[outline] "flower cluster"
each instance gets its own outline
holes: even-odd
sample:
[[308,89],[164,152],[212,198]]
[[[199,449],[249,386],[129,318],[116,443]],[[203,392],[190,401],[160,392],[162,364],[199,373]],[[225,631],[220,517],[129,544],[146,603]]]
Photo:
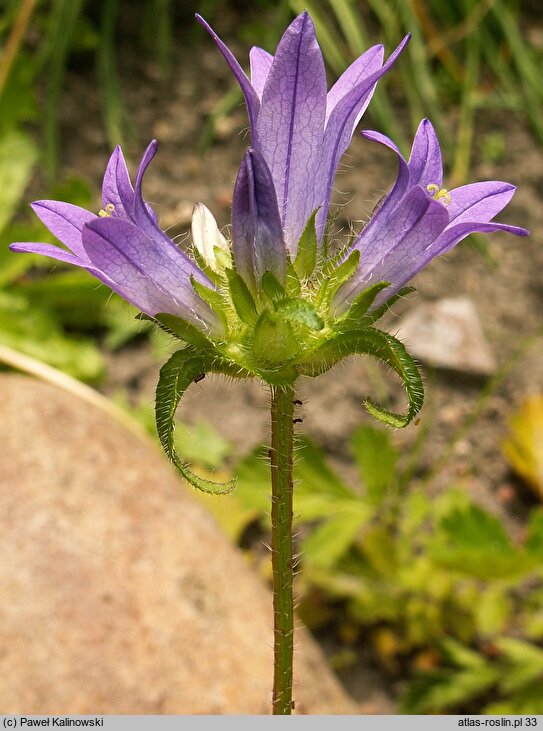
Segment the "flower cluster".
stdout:
[[[513,185],[494,181],[466,185],[449,191],[443,188],[441,150],[431,123],[423,119],[415,136],[410,157],[407,162],[393,142],[378,132],[364,132],[364,137],[392,148],[399,160],[398,178],[363,230],[344,249],[334,250],[326,239],[326,223],[337,167],[381,77],[390,69],[409,41],[408,35],[385,61],[383,46],[374,46],[356,60],[327,92],[324,62],[310,15],[305,11],[287,28],[273,56],[258,47],[250,51],[250,78],[227,47],[199,15],[238,81],[244,95],[250,124],[251,144],[241,163],[233,194],[231,242],[225,240],[208,208],[198,203],[192,220],[192,252],[188,256],[162,231],[152,209],[142,196],[142,179],[158,147],[154,140],[144,153],[133,185],[121,150],[117,148],[108,162],[103,183],[103,209],[97,214],[60,201],[37,201],[32,208],[66,249],[41,243],[15,243],[11,250],[41,254],[82,267],[186,343],[163,370],[159,387],[161,409],[171,414],[191,380],[210,370],[243,377],[258,376],[275,386],[294,382],[299,375],[317,375],[350,353],[366,353],[388,363],[404,380],[410,405],[406,415],[393,414],[366,402],[371,414],[399,427],[409,422],[422,404],[422,386],[416,367],[398,339],[372,326],[412,277],[434,257],[446,252],[471,233],[501,230],[524,236],[527,230],[492,221],[514,195]],[[172,452],[170,421],[166,420],[161,434],[167,451]]]

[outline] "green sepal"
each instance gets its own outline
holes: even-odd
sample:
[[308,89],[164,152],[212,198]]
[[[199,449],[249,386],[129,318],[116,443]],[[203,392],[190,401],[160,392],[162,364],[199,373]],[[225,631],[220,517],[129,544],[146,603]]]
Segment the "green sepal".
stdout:
[[175,413],[182,397],[191,384],[212,369],[217,371],[217,364],[207,357],[197,353],[190,348],[175,352],[161,369],[156,391],[155,417],[158,435],[163,448],[166,454],[184,478],[194,487],[204,492],[214,494],[225,494],[231,492],[237,483],[235,479],[222,483],[211,481],[194,474],[176,453],[174,443]]
[[404,427],[414,418],[423,405],[424,391],[421,375],[415,363],[401,342],[388,333],[372,328],[366,328],[361,330],[341,333],[332,338],[319,347],[308,357],[304,354],[297,366],[300,374],[315,376],[325,372],[343,358],[355,354],[372,356],[385,363],[399,375],[403,382],[408,398],[408,412],[404,415],[389,411],[377,405],[368,398],[363,404],[373,417],[391,426],[399,428]]
[[257,319],[257,311],[255,302],[243,278],[233,269],[227,269],[226,272],[232,302],[237,313],[241,320],[249,325],[254,325]]
[[230,252],[231,251],[227,251],[221,247],[215,245],[214,250],[215,257],[218,267],[223,270],[232,267],[232,256]]
[[210,289],[196,280],[192,275],[190,279],[192,286],[196,293],[215,313],[219,318],[223,326],[225,331],[228,331],[228,319],[225,310],[225,303],[223,297],[219,291]]
[[386,302],[371,313],[365,316],[362,324],[365,326],[371,325],[383,316],[392,306],[399,299],[415,291],[416,287],[408,286],[400,290]]
[[199,349],[209,349],[213,344],[203,333],[190,323],[180,317],[167,313],[158,313],[155,317],[151,317],[143,313],[139,313],[136,318],[142,320],[149,320],[156,323],[160,328],[169,334]]
[[366,314],[377,296],[382,290],[387,288],[391,283],[387,281],[383,281],[372,285],[360,293],[351,304],[348,310],[341,319],[341,328],[346,327],[359,326],[362,319]]
[[276,314],[277,316],[296,324],[302,325],[314,331],[321,331],[324,327],[324,322],[315,309],[312,304],[302,299],[294,298],[278,303],[276,307]]
[[297,274],[290,259],[287,256],[286,271],[286,284],[285,289],[287,297],[297,297],[301,294],[302,286]]
[[271,271],[266,271],[262,277],[261,283],[262,289],[269,299],[273,301],[279,300],[285,297],[285,289]]
[[273,315],[266,309],[260,316],[255,327],[253,342],[253,352],[257,360],[271,366],[282,365],[296,357],[299,351],[299,342],[288,320]]
[[315,222],[316,215],[319,209],[317,208],[312,213],[306,225],[299,241],[297,253],[293,266],[296,273],[300,279],[306,279],[310,277],[314,271],[316,267],[318,246]]
[[324,310],[328,310],[333,299],[339,288],[352,277],[358,268],[360,257],[360,251],[356,250],[351,252],[347,259],[340,264],[331,272],[330,276],[325,277],[317,294],[315,302],[318,307],[322,307]]

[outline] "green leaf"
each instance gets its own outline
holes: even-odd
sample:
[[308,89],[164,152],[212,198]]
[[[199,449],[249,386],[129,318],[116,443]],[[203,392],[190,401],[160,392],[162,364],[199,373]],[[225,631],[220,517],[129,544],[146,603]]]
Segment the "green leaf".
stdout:
[[280,283],[271,271],[266,271],[262,277],[262,281],[261,282],[263,290],[270,300],[275,301],[285,297],[285,288]]
[[191,283],[198,296],[217,314],[226,331],[228,328],[228,322],[224,307],[225,305],[223,298],[219,291],[211,289],[203,285],[192,276],[191,277]]
[[255,302],[247,286],[241,276],[231,268],[226,270],[232,302],[237,313],[241,320],[249,325],[254,325],[257,319],[257,311]]
[[235,487],[236,483],[234,479],[224,483],[214,482],[194,474],[180,459],[175,449],[174,442],[175,414],[180,400],[190,385],[208,372],[212,370],[212,364],[208,358],[195,352],[189,348],[175,352],[161,369],[156,394],[155,414],[157,430],[160,441],[166,454],[186,480],[192,485],[203,492],[215,494],[224,494],[230,492]]
[[16,212],[29,181],[33,168],[38,156],[38,152],[35,144],[31,137],[18,131],[14,131],[7,134],[0,139],[0,232],[4,229]]
[[379,407],[368,399],[363,403],[367,410],[375,418],[393,427],[404,427],[414,418],[422,406],[424,395],[422,380],[417,367],[401,342],[388,333],[371,328],[367,328],[356,332],[341,333],[331,338],[313,352],[309,358],[304,352],[303,359],[298,365],[300,372],[308,375],[315,376],[326,371],[346,356],[355,354],[370,355],[390,366],[402,379],[408,398],[408,412],[404,415],[395,413]]
[[213,426],[203,420],[192,426],[181,422],[177,424],[175,435],[175,443],[180,454],[186,459],[209,468],[219,468],[232,451],[232,446],[217,431]]
[[301,288],[301,283],[296,273],[292,264],[289,259],[287,259],[286,270],[286,285],[285,289],[287,297],[291,297],[295,298],[300,296],[302,287]]
[[360,251],[354,249],[344,261],[330,271],[329,276],[325,276],[315,299],[316,306],[324,310],[328,310],[333,299],[339,288],[351,278],[358,269],[360,258]]
[[306,279],[310,277],[316,266],[318,246],[315,223],[315,219],[318,209],[316,209],[312,214],[306,225],[299,242],[297,254],[293,265],[296,273],[300,279]]
[[369,425],[363,425],[356,430],[351,439],[351,448],[359,469],[362,482],[366,487],[368,495],[373,502],[378,503],[395,487],[396,483],[395,475],[398,458],[398,454],[392,443],[389,432]]
[[385,303],[370,313],[365,316],[361,325],[363,326],[367,326],[371,325],[381,318],[393,305],[397,301],[401,298],[415,291],[415,287],[409,286],[403,288]]
[[508,637],[502,637],[495,642],[507,665],[507,670],[500,682],[500,687],[504,693],[510,693],[519,690],[535,681],[543,681],[543,649],[531,643],[520,639]]
[[303,552],[304,562],[317,568],[329,568],[340,559],[353,543],[362,525],[366,522],[370,512],[369,508],[360,502],[352,501],[318,527],[303,542]]
[[[203,333],[194,326],[183,319],[174,315],[167,313],[158,313],[154,319],[165,331],[193,346],[200,349],[204,349],[209,348],[210,342]],[[142,319],[148,319],[147,315],[137,315]]]
[[359,326],[362,319],[372,305],[375,299],[380,292],[390,286],[390,282],[384,281],[375,284],[362,291],[354,300],[346,314],[341,319],[341,325],[348,327],[355,327]]
[[304,326],[314,331],[321,331],[324,327],[324,322],[310,303],[302,299],[295,298],[281,302],[276,305],[276,314],[283,319],[296,324]]
[[253,342],[253,351],[257,360],[266,363],[270,366],[274,366],[284,364],[296,356],[300,349],[299,342],[294,333],[290,324],[286,319],[276,318],[267,311],[263,311],[255,326]]

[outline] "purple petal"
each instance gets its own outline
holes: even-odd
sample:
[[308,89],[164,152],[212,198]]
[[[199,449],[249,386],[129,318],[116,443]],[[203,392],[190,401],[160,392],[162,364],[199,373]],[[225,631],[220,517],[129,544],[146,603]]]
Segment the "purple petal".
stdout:
[[37,254],[45,256],[74,265],[82,267],[91,271],[95,268],[89,265],[86,256],[84,261],[73,254],[51,244],[24,242],[16,242],[9,246],[10,250],[19,253],[26,253]]
[[384,135],[375,131],[366,130],[361,133],[364,138],[380,143],[390,148],[397,154],[399,167],[396,181],[394,185],[387,195],[381,200],[376,211],[360,236],[366,236],[374,225],[378,225],[380,220],[388,215],[389,211],[397,205],[406,191],[410,181],[410,176],[408,164],[402,154],[400,150],[392,140]]
[[364,289],[374,283],[381,281],[391,281],[392,286],[383,291],[375,301],[374,306],[390,297],[424,265],[425,250],[445,229],[450,219],[445,205],[431,197],[419,185],[409,191],[409,192],[386,220],[381,220],[380,226],[374,227],[370,236],[360,238],[353,248],[361,250],[361,264],[357,275],[339,290],[334,305],[340,312]]
[[279,44],[263,91],[261,107],[258,120],[258,143],[256,147],[268,164],[275,186],[285,238],[292,255],[308,218],[316,207],[313,191],[313,182],[322,150],[322,143],[326,105],[326,78],[323,57],[316,39],[314,26],[309,14],[305,12],[294,20],[284,34]]
[[449,191],[451,199],[450,205],[448,207],[451,222],[456,224],[466,221],[475,221],[488,222],[502,210],[509,202],[514,194],[516,187],[510,184],[499,181],[490,181],[470,184]]
[[321,162],[317,176],[318,186],[314,198],[318,205],[322,204],[316,219],[319,237],[322,236],[328,212],[332,187],[340,159],[350,143],[355,123],[358,119],[360,111],[371,97],[375,85],[379,80],[392,66],[409,41],[410,36],[406,36],[380,69],[361,81],[348,92],[336,105],[331,114],[327,124],[322,149],[319,155]]
[[201,25],[207,30],[217,45],[227,63],[234,74],[244,94],[253,138],[253,144],[256,144],[255,136],[257,119],[259,110],[259,99],[247,76],[236,59],[228,48],[204,19],[197,13],[196,18]]
[[410,179],[411,185],[419,184],[425,189],[430,184],[435,184],[440,188],[442,184],[443,172],[441,152],[438,140],[433,127],[428,119],[423,119],[420,124],[416,132],[408,165],[409,165]]
[[104,208],[111,203],[115,207],[111,215],[128,217],[132,211],[133,205],[134,192],[125,160],[120,146],[117,145],[108,162],[104,175],[102,187],[102,199]]
[[113,218],[104,218],[92,221],[83,230],[83,244],[90,260],[99,272],[96,276],[106,282],[108,286],[144,312],[152,316],[164,312],[180,316],[201,328],[218,326],[218,319],[210,309],[195,293],[190,282],[189,273],[184,266],[185,261],[179,250],[179,259],[175,262],[164,254],[164,250],[135,225],[125,220]]
[[84,225],[97,218],[95,214],[77,206],[67,203],[49,200],[39,200],[31,204],[32,209],[53,235],[57,238],[77,256],[88,262],[86,253],[81,240],[81,233]]
[[250,52],[249,56],[250,60],[251,79],[251,83],[260,100],[274,57],[264,50],[258,47],[253,47]]
[[[350,65],[332,87],[327,95],[326,124],[333,110],[337,105],[346,95],[353,88],[363,80],[376,72],[382,67],[384,56],[384,46],[380,44],[369,49]],[[353,127],[354,127],[367,106],[371,98],[370,94],[364,106],[359,112],[358,118]]]
[[497,223],[468,221],[449,226],[428,248],[426,254],[428,258],[425,263],[436,256],[447,252],[451,249],[463,239],[473,233],[491,233],[497,231],[502,231],[514,234],[520,236],[525,236],[529,235],[529,231],[520,227]]
[[253,291],[257,291],[263,274],[270,270],[280,282],[285,283],[286,248],[284,243],[275,190],[269,169],[264,159],[256,151],[249,149],[245,154],[235,183],[232,212],[233,253],[237,271]]

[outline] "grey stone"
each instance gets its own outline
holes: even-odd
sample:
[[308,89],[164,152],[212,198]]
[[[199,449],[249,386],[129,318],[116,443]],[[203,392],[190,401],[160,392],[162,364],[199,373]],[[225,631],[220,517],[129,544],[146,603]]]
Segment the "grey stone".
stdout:
[[485,338],[475,306],[469,298],[460,297],[443,299],[418,305],[401,318],[397,325],[397,333],[411,354],[432,366],[481,375],[491,375],[496,369],[495,359]]

